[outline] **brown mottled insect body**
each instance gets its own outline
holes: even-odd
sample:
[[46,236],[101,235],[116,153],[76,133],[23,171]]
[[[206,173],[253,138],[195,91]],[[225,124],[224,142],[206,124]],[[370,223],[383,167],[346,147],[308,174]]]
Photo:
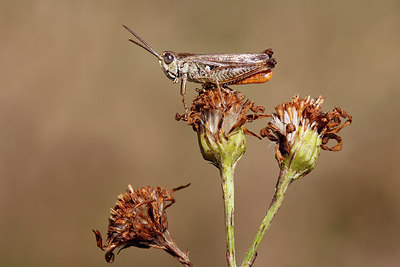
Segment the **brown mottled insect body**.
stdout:
[[[196,55],[188,54],[177,54],[178,61],[182,62],[183,65],[180,71],[184,76],[185,72],[185,64],[188,64],[187,79],[188,81],[200,83],[204,83],[208,82],[223,85],[236,84],[240,84],[240,81],[244,80],[259,73],[272,73],[271,69],[275,66],[276,62],[275,59],[271,59],[272,51],[268,50],[269,53],[249,54],[214,54],[208,55],[194,54]],[[248,63],[252,61],[252,65]]]
[[187,81],[204,84],[209,83],[214,84],[221,92],[221,86],[242,84],[261,83],[268,81],[272,75],[272,70],[276,64],[276,60],[272,57],[273,53],[272,49],[268,49],[261,53],[225,54],[201,54],[177,53],[170,51],[165,51],[160,55],[153,49],[142,39],[128,27],[123,25],[126,29],[134,35],[141,43],[130,39],[130,41],[146,50],[158,58],[161,67],[167,77],[176,83],[181,79],[181,90],[182,100],[186,110],[187,108],[184,98],[186,90],[186,85]]

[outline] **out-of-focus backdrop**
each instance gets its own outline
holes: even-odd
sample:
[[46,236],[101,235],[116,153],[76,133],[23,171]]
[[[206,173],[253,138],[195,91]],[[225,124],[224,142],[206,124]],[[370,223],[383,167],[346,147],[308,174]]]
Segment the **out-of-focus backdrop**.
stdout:
[[[178,86],[165,77],[154,57],[127,40],[132,37],[121,25],[129,25],[158,51],[168,50],[198,53],[258,52],[271,47],[278,62],[273,78],[267,84],[232,86],[271,112],[274,106],[291,99],[294,94],[327,97],[322,109],[329,111],[335,106],[341,107],[353,116],[354,122],[340,133],[345,143],[341,152],[322,152],[315,170],[304,179],[293,184],[278,214],[258,251],[257,266],[400,266],[400,180],[398,160],[400,155],[399,77],[400,1],[207,1],[61,1],[40,0],[36,1],[0,1],[1,40],[0,45],[0,260],[2,266],[108,266],[103,254],[96,246],[92,228],[98,229],[105,235],[110,208],[129,183],[136,188],[148,185],[171,188],[191,182],[190,187],[175,194],[177,201],[168,211],[170,230],[181,249],[189,249],[194,266],[225,266],[223,206],[218,171],[201,157],[194,131],[182,122],[174,121],[175,112],[183,112]],[[242,260],[271,199],[278,172],[273,145],[248,136],[248,148],[236,171],[236,238],[238,263]],[[160,250],[128,248],[117,256],[113,266],[180,266],[173,258]],[[248,125],[249,130],[257,131],[264,126],[266,120]],[[189,83],[189,100],[199,85]]]

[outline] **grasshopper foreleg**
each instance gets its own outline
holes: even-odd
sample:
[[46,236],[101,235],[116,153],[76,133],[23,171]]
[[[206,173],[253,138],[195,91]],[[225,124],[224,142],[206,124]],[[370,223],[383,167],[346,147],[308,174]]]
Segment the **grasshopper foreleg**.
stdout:
[[186,104],[185,97],[186,91],[187,75],[186,73],[182,75],[181,82],[180,93],[182,97],[182,102],[184,106],[185,110],[185,114],[189,113],[188,112],[188,108]]

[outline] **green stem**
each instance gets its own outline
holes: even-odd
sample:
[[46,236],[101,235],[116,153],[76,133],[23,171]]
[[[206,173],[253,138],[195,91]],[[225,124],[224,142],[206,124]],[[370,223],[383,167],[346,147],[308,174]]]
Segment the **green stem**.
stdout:
[[235,251],[234,236],[234,172],[235,164],[230,161],[226,160],[226,162],[222,162],[220,170],[222,180],[223,196],[224,200],[225,218],[225,228],[226,250],[226,256],[227,262],[229,267],[236,267]]
[[268,210],[250,247],[241,266],[246,267],[252,266],[255,260],[257,254],[257,250],[263,238],[270,226],[272,220],[279,209],[281,205],[288,187],[293,179],[294,179],[298,176],[296,172],[291,171],[290,169],[283,165],[280,172],[277,183],[274,195]]

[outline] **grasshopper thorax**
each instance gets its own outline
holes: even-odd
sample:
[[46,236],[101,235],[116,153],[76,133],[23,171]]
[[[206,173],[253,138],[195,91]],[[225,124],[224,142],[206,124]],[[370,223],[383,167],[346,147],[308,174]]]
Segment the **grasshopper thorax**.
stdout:
[[164,72],[167,77],[175,82],[178,82],[179,76],[179,62],[177,57],[175,53],[171,51],[164,51],[160,57],[159,60],[160,65]]

